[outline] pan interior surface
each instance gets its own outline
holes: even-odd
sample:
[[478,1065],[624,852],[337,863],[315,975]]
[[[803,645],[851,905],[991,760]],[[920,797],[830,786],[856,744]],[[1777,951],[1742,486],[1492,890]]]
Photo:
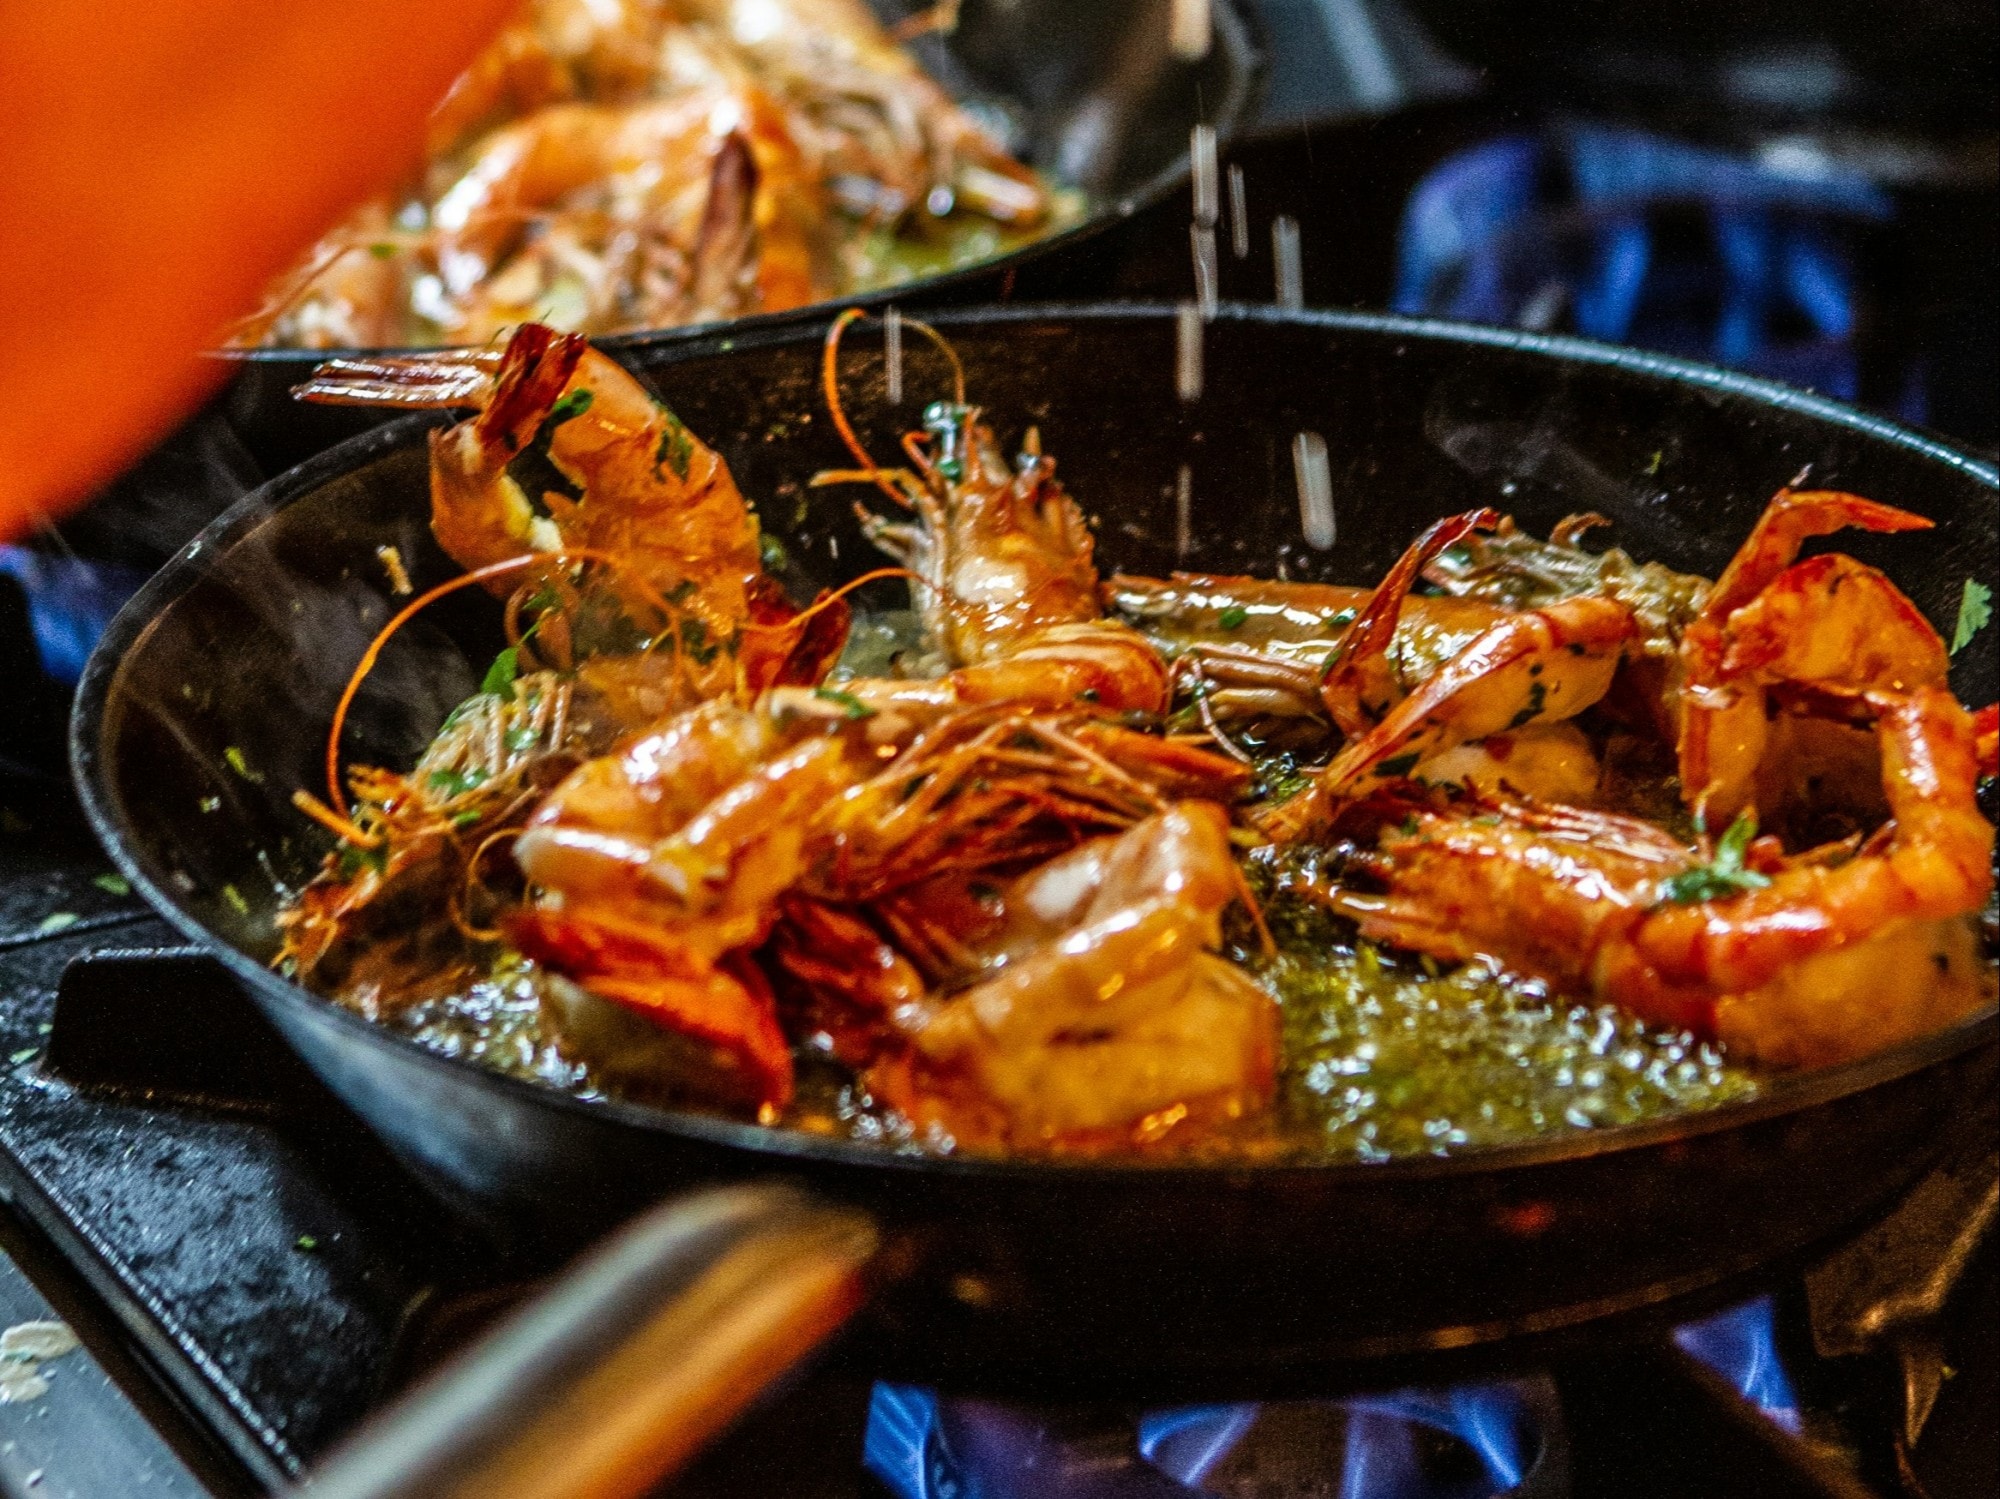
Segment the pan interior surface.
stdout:
[[[1195,404],[1174,398],[1174,320],[1149,310],[1023,311],[942,319],[966,366],[969,390],[1012,445],[1032,423],[1094,525],[1102,570],[1224,572],[1372,583],[1428,519],[1482,505],[1496,505],[1537,535],[1577,510],[1605,514],[1611,540],[1637,556],[1714,577],[1773,489],[1798,475],[1932,515],[1940,526],[1918,539],[1843,536],[1840,546],[1884,568],[1948,636],[1965,579],[1982,575],[1998,550],[1991,472],[1891,429],[1753,383],[1577,345],[1360,317],[1225,314],[1207,332],[1208,389]],[[427,532],[424,433],[442,417],[386,429],[314,461],[246,501],[136,602],[95,664],[78,720],[86,797],[143,885],[191,930],[216,934],[241,958],[240,974],[288,1004],[330,1010],[271,976],[274,908],[309,877],[331,840],[292,808],[293,789],[322,787],[325,727],[354,662],[402,597],[384,556],[393,553],[417,590],[456,575]],[[808,489],[810,474],[846,461],[819,404],[817,333],[772,332],[652,351],[636,367],[691,428],[721,450],[785,556],[783,579],[796,598],[856,575],[877,561],[842,492]],[[473,590],[447,598],[402,630],[357,700],[344,746],[346,764],[409,765],[503,644],[495,603]],[[1844,1070],[1773,1080],[1755,1102],[1630,1130],[1604,1129],[1464,1156],[1471,1160],[1595,1153],[1866,1085],[1899,1065],[1879,1056]],[[871,449],[888,452],[945,372],[912,353],[904,408],[887,405],[880,343],[854,338],[846,364],[848,406]],[[1333,544],[1308,542],[1291,457],[1299,433],[1318,433],[1332,458]],[[596,1103],[596,1112],[769,1148],[787,1136],[628,1104]],[[1966,702],[1994,697],[1996,631],[1986,631],[1953,659],[1953,685]],[[1908,1050],[1907,1067],[1991,1031],[1990,1015]],[[784,1148],[839,1153],[839,1143],[794,1136]],[[892,607],[902,585],[883,583],[859,596]]]

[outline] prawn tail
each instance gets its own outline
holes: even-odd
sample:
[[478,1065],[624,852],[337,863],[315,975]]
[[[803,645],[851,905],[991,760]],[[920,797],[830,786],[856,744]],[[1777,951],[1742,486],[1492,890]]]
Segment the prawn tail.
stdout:
[[1394,696],[1387,683],[1387,654],[1401,616],[1404,600],[1428,563],[1473,531],[1492,531],[1502,518],[1489,508],[1444,518],[1431,526],[1403,553],[1337,643],[1321,685],[1321,696],[1331,718],[1350,738],[1367,732],[1387,698]]
[[1852,528],[1883,534],[1932,528],[1934,522],[1925,517],[1842,491],[1803,491],[1786,488],[1775,495],[1703,604],[1701,621],[1718,624],[1734,610],[1754,597],[1796,560],[1800,549],[1807,540]]
[[454,350],[444,355],[334,359],[321,364],[306,381],[292,388],[293,398],[317,404],[427,409],[485,405],[492,395],[501,357],[497,351]]
[[476,424],[482,442],[514,453],[526,445],[555,406],[588,348],[588,340],[583,335],[560,333],[544,324],[528,323],[518,328],[508,343],[491,390]]
[[740,131],[733,131],[723,139],[714,156],[705,208],[695,239],[692,299],[699,316],[733,316],[742,300],[746,268],[754,267],[757,247],[754,206],[761,177],[748,142]]

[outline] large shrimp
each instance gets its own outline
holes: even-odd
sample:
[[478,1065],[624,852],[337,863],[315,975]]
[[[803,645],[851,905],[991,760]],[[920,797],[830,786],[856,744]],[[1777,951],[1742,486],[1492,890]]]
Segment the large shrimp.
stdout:
[[779,688],[746,709],[724,699],[695,709],[614,754],[584,764],[551,794],[514,845],[515,860],[541,895],[507,920],[520,948],[594,994],[673,1032],[694,1035],[727,1051],[756,1101],[780,1108],[790,1095],[789,1059],[770,998],[731,970],[765,937],[789,894],[852,904],[940,874],[1014,865],[1066,848],[1084,830],[1127,825],[1186,789],[1228,796],[1242,781],[1233,763],[1109,725],[1051,720],[1011,704],[944,710],[913,735],[914,712],[872,714],[851,692]]
[[1277,1055],[1277,1008],[1270,996],[1242,970],[1216,954],[1222,913],[1243,887],[1230,850],[1227,812],[1210,802],[1177,802],[1118,835],[1094,839],[1010,883],[984,904],[982,932],[955,949],[969,983],[946,996],[929,995],[906,962],[859,923],[820,911],[805,930],[855,962],[830,973],[807,941],[780,947],[780,961],[796,976],[884,1009],[890,1038],[866,1074],[873,1089],[922,1127],[940,1127],[960,1142],[1042,1149],[1151,1144],[1186,1119],[1212,1124],[1258,1113],[1269,1103]]
[[1817,1065],[1855,1057],[1933,1029],[1991,997],[1991,979],[1972,920],[1991,894],[1994,833],[1976,803],[1977,758],[1971,719],[1944,688],[1929,686],[1902,693],[1868,693],[1847,706],[1873,715],[1881,754],[1881,786],[1892,820],[1872,836],[1785,856],[1774,839],[1746,840],[1754,825],[1746,818],[1707,863],[1650,825],[1604,813],[1503,803],[1424,813],[1383,835],[1372,865],[1387,894],[1341,892],[1330,898],[1371,936],[1447,958],[1491,957],[1506,966],[1624,1006],[1648,1019],[1719,1037],[1744,1053],[1778,1065]]
[[[1192,681],[1215,719],[1327,718],[1328,708],[1320,689],[1330,657],[1374,592],[1367,588],[1222,575],[1177,573],[1166,579],[1115,573],[1102,590],[1109,613],[1132,624],[1170,660],[1187,662],[1180,675]],[[1398,696],[1407,694],[1507,612],[1482,600],[1413,595],[1405,600],[1383,660],[1392,671]]]
[[1684,686],[1677,752],[1684,794],[1697,816],[1718,827],[1759,800],[1759,781],[1785,762],[1791,714],[1782,711],[1810,697],[1875,691],[1900,693],[1945,682],[1949,662],[1943,641],[1915,605],[1880,572],[1837,552],[1794,562],[1803,541],[1851,526],[1882,533],[1929,528],[1928,519],[1848,494],[1780,490],[1682,635],[1679,654]]
[[890,221],[916,209],[940,218],[962,205],[1010,227],[1032,227],[1049,215],[1049,194],[1031,172],[1019,164],[902,50],[860,0],[675,0],[677,13],[731,39],[746,55],[759,77],[788,103],[829,179],[846,188],[846,206],[866,218]]
[[[439,198],[431,214],[431,241],[445,297],[458,303],[449,332],[473,341],[549,302],[564,274],[579,282],[591,300],[574,325],[587,332],[651,318],[684,322],[803,305],[825,291],[815,270],[818,196],[778,110],[760,91],[745,85],[617,106],[577,102],[552,105],[490,135],[464,174]],[[538,236],[515,254],[530,229]]]
[[[492,568],[531,552],[613,558],[617,568],[611,586],[635,585],[632,609],[657,613],[664,599],[676,618],[652,622],[675,636],[661,651],[686,673],[689,700],[712,695],[733,683],[739,643],[761,568],[757,527],[724,462],[628,373],[581,338],[530,323],[516,332],[503,352],[331,361],[298,391],[312,401],[415,407],[475,405],[478,415],[431,437],[432,530],[445,551],[469,570]],[[532,498],[510,473],[510,464],[544,431],[550,462],[582,492],[578,499],[551,492]],[[518,588],[520,575],[508,574],[492,584],[503,595]]]
[[[1339,806],[1385,778],[1409,777],[1459,747],[1518,731],[1545,732],[1603,699],[1635,633],[1632,611],[1606,596],[1584,595],[1503,615],[1401,699],[1387,656],[1410,585],[1428,560],[1476,529],[1498,519],[1487,512],[1441,521],[1411,546],[1352,623],[1329,662],[1322,689],[1331,715],[1351,737],[1306,789],[1259,817],[1263,831],[1284,842],[1324,829]],[[1570,745],[1554,756],[1525,757],[1512,776],[1545,762],[1566,782],[1579,780],[1568,766],[1578,746]]]

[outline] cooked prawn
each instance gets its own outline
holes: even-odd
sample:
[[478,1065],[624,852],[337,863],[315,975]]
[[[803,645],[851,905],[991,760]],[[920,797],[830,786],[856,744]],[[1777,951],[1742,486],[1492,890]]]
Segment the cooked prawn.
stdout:
[[1696,815],[1719,825],[1755,802],[1757,777],[1774,742],[1775,687],[1803,693],[1905,692],[1943,682],[1949,665],[1943,642],[1921,612],[1880,572],[1839,553],[1794,562],[1803,541],[1851,526],[1883,533],[1929,528],[1931,521],[1848,493],[1780,490],[1682,635],[1680,657],[1685,690],[1677,750],[1684,793]]
[[1994,829],[1980,814],[1974,794],[1977,764],[1971,719],[1947,691],[1934,685],[1905,693],[1871,693],[1851,705],[1873,714],[1882,757],[1881,784],[1893,820],[1857,850],[1851,842],[1786,858],[1771,839],[1752,847],[1736,887],[1694,899],[1707,885],[1675,879],[1702,869],[1700,858],[1649,824],[1605,813],[1501,803],[1417,813],[1408,831],[1386,831],[1372,868],[1388,887],[1386,896],[1344,892],[1330,898],[1371,936],[1446,958],[1482,957],[1627,1007],[1648,1019],[1720,1037],[1744,1053],[1778,1065],[1817,1065],[1857,1056],[1934,1028],[1990,998],[1991,981],[1971,921],[1991,893]]
[[1038,435],[1031,432],[1013,469],[1003,461],[994,431],[958,389],[952,400],[935,402],[925,411],[923,432],[908,434],[903,445],[912,467],[880,470],[859,442],[839,401],[838,356],[842,333],[860,314],[852,309],[836,318],[825,341],[822,381],[830,416],[861,467],[816,475],[815,484],[872,482],[912,515],[895,521],[857,503],[856,510],[870,539],[909,570],[916,602],[932,641],[954,670],[940,687],[959,702],[1023,701],[1053,708],[1083,701],[1105,709],[1159,712],[1166,706],[1167,670],[1158,652],[1137,631],[1103,617],[1092,537],[1079,507],[1055,478],[1055,459],[1041,452]]
[[1065,848],[1084,830],[1129,825],[1179,789],[1233,791],[1242,775],[1231,762],[1108,726],[1043,721],[1013,705],[948,712],[903,744],[912,717],[858,712],[851,694],[778,688],[749,710],[722,699],[689,711],[617,753],[585,763],[548,796],[514,844],[514,858],[541,898],[508,918],[508,933],[523,950],[595,993],[666,1027],[732,1048],[775,1107],[788,1096],[790,1072],[769,1044],[776,1018],[764,997],[727,981],[726,962],[762,943],[791,895],[846,902],[865,900],[938,874],[1019,864]]
[[[468,569],[492,566],[529,552],[592,553],[618,559],[622,578],[641,587],[630,603],[635,612],[658,614],[665,599],[674,618],[651,623],[676,635],[662,653],[685,673],[690,701],[728,689],[736,675],[735,648],[751,614],[751,592],[761,570],[757,527],[722,458],[692,435],[666,407],[618,365],[581,339],[530,323],[516,332],[503,354],[331,361],[299,390],[306,400],[407,406],[477,405],[479,415],[431,437],[432,529],[443,549]],[[583,492],[579,500],[552,493],[540,496],[544,516],[509,471],[510,463],[544,430],[551,463]],[[520,581],[511,576],[493,586],[510,593]]]
[[962,1141],[1039,1148],[1152,1142],[1189,1118],[1212,1124],[1256,1113],[1268,1104],[1276,1067],[1277,1007],[1250,975],[1218,955],[1220,916],[1241,888],[1221,806],[1187,801],[1164,809],[1117,837],[1097,839],[1021,878],[1004,895],[1005,920],[984,946],[984,962],[998,972],[927,1006],[907,1006],[899,1017],[908,1049],[870,1069],[870,1084],[920,1125],[938,1125]]

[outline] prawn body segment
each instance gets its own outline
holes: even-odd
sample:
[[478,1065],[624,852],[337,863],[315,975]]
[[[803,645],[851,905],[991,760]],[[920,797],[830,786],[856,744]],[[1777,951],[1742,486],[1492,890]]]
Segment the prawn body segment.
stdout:
[[875,1067],[870,1080],[912,1118],[972,1142],[1041,1148],[1145,1139],[1192,1115],[1221,1121],[1259,1112],[1269,1103],[1277,1056],[1277,1005],[1249,975],[1215,954],[1221,913],[1240,887],[1228,842],[1226,812],[1212,803],[1177,803],[1115,838],[1101,839],[1020,879],[1003,898],[1012,922],[988,940],[998,972],[934,1004],[909,1023],[909,1052]]

